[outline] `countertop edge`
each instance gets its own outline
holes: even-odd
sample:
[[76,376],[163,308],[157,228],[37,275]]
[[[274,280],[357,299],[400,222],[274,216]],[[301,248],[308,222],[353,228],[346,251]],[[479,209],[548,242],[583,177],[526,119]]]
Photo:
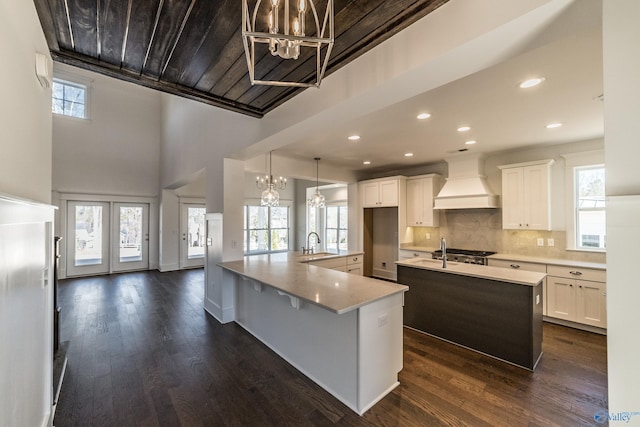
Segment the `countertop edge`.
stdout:
[[[397,261],[396,264],[408,267],[459,275],[497,281],[511,284],[534,287],[540,284],[546,276],[546,273],[542,273],[525,271],[515,271],[509,270],[509,277],[501,277],[500,275],[482,274],[487,273],[495,272],[495,269],[508,270],[499,267],[481,266],[469,264],[449,262],[447,270],[434,264],[433,266],[426,264],[418,265],[414,262],[420,262],[420,258],[415,258],[407,260]],[[482,269],[483,271],[472,271],[475,269]]]
[[[409,290],[409,286],[395,283],[388,283],[393,285],[395,289],[388,289],[379,295],[342,308],[336,308],[323,304],[290,289],[272,282],[257,274],[253,274],[249,273],[244,270],[246,260],[244,259],[218,263],[217,265],[222,268],[239,276],[255,281],[308,303],[319,307],[336,314],[343,314],[399,293],[403,293]],[[293,262],[308,269],[316,269],[327,270],[328,274],[347,275],[346,277],[352,276],[358,280],[367,280],[376,281],[377,279],[361,276],[351,275],[350,273],[328,269],[319,266],[309,265],[305,262],[299,262],[294,259],[286,261],[281,260],[273,261],[277,263],[288,262]],[[346,256],[364,253],[356,251],[346,255]],[[270,263],[272,261],[264,261]],[[338,256],[345,256],[344,254]]]

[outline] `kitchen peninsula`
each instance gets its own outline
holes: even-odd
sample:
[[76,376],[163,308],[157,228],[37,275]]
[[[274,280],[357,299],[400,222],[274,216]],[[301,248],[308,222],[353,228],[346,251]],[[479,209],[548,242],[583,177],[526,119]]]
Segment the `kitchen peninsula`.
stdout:
[[533,371],[542,354],[542,298],[544,273],[524,271],[514,271],[510,269],[452,262],[447,262],[447,267],[443,268],[442,261],[422,258],[397,261],[398,269],[398,282],[410,287],[405,299],[404,324],[409,327],[448,341],[480,352]]
[[362,414],[399,384],[397,377],[402,365],[403,294],[409,288],[405,286],[320,267],[302,261],[323,259],[322,255],[302,258],[299,253],[288,253],[248,256],[241,260],[221,263],[224,280],[234,282],[235,321],[299,370],[357,413]]

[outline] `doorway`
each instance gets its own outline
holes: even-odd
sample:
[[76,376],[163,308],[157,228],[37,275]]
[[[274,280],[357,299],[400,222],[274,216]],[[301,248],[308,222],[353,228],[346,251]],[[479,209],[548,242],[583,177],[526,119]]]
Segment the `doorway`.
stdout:
[[205,219],[206,209],[204,204],[188,203],[181,203],[180,208],[180,231],[181,235],[180,256],[180,268],[195,268],[204,266],[204,257],[206,233],[205,232]]
[[82,201],[67,201],[67,219],[66,270],[67,276],[80,276],[106,274],[113,272],[117,272],[148,269],[149,263],[149,204],[143,203],[121,203]]
[[113,234],[118,239],[113,241],[119,243],[113,245],[113,266],[112,271],[116,272],[145,269],[149,267],[148,255],[149,247],[149,204],[122,203],[113,203],[114,216],[114,223]]

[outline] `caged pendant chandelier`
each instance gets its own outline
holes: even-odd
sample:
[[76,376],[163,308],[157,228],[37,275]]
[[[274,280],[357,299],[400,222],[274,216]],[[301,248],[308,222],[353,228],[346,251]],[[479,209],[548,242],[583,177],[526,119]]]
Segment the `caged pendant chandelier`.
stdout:
[[287,180],[281,176],[278,178],[274,179],[272,173],[272,151],[269,152],[269,174],[264,177],[256,177],[256,186],[259,190],[263,190],[261,196],[261,206],[275,207],[279,206],[279,194],[277,190],[283,190],[286,188]]
[[[290,6],[290,0],[242,0],[242,35],[249,73],[252,84],[279,86],[308,87],[319,87],[325,72],[334,42],[334,23],[333,0],[327,0],[322,22],[320,21],[316,4],[313,0],[295,0],[296,7],[294,11]],[[291,59],[296,60],[300,57],[302,49],[316,56],[314,78],[309,82],[302,82],[275,80],[266,79],[272,70],[256,73],[256,59],[260,60],[267,49],[261,49],[260,45],[267,45],[270,54],[286,60]]]
[[325,196],[319,192],[318,177],[318,163],[321,158],[317,157],[313,159],[316,161],[316,190],[314,194],[308,201],[308,206],[312,208],[321,208],[325,207]]

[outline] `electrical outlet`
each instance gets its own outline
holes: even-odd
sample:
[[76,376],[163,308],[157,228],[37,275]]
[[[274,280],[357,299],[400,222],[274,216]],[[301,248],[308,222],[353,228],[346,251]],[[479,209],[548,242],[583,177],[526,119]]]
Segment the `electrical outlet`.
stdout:
[[232,240],[231,243],[232,248],[236,248],[237,244],[236,240]]
[[431,235],[430,233],[426,233],[426,239],[429,240],[431,239]]
[[544,246],[544,239],[542,238],[538,238],[537,241],[537,246]]
[[382,266],[382,268],[386,268],[386,262],[383,261],[381,264]]
[[381,327],[387,324],[388,322],[388,315],[386,314],[384,314],[378,317],[378,326]]
[[549,247],[553,247],[555,243],[553,238],[548,238],[547,240],[547,244]]

